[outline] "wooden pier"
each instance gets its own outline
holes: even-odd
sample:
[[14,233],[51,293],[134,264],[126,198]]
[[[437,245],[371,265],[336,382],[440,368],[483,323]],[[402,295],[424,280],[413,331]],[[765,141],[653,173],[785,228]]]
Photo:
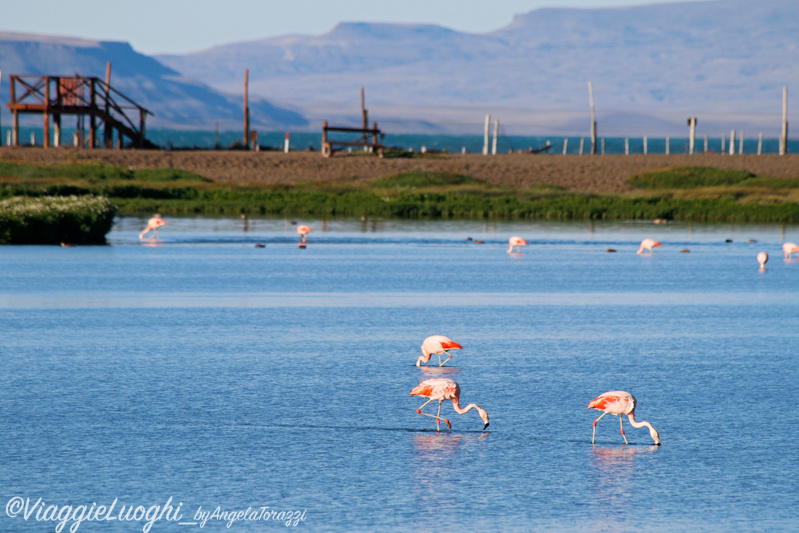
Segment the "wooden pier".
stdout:
[[[112,87],[108,82],[95,77],[65,76],[10,75],[10,102],[6,105],[13,115],[12,136],[12,146],[19,146],[19,114],[42,114],[44,122],[44,148],[50,148],[50,117],[52,116],[55,129],[55,146],[62,144],[61,131],[62,116],[73,115],[77,117],[76,145],[82,147],[95,148],[99,146],[112,149],[113,131],[117,131],[116,148],[122,148],[124,137],[128,137],[135,148],[158,148],[145,138],[145,118],[152,113]],[[103,127],[102,144],[98,136],[98,127]],[[85,134],[85,121],[88,117],[88,139]],[[132,119],[128,114],[139,115]],[[110,75],[110,66],[106,78]]]

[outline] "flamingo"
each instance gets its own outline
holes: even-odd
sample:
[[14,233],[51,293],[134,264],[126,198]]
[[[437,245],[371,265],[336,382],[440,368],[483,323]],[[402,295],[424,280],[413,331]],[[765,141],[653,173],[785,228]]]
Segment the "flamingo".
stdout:
[[649,428],[650,434],[657,446],[661,444],[658,433],[652,425],[646,421],[637,422],[634,417],[635,407],[636,400],[632,394],[622,391],[611,391],[602,394],[593,400],[588,405],[589,410],[591,408],[604,411],[593,423],[592,445],[594,442],[597,422],[606,414],[619,415],[621,433],[625,441],[625,444],[628,444],[623,428],[622,415],[627,414],[629,421],[633,427],[640,428],[645,426]]
[[786,242],[783,246],[783,250],[785,254],[785,259],[790,259],[792,253],[796,253],[799,258],[799,247],[797,244],[790,242]]
[[149,219],[146,228],[139,234],[139,238],[143,239],[145,234],[152,230],[154,232],[155,238],[158,238],[158,228],[167,224],[164,220],[160,218],[160,214],[156,214],[151,218]]
[[652,239],[644,239],[641,243],[637,254],[643,254],[643,250],[648,250],[651,255],[652,252],[652,248],[662,246],[661,243]]
[[765,270],[766,268],[766,264],[769,258],[767,252],[763,251],[762,251],[757,255],[757,259],[760,265],[760,270]]
[[[439,356],[439,367],[442,367],[453,356],[448,351],[454,349],[462,349],[462,346],[448,337],[440,335],[434,335],[426,338],[421,346],[423,356],[419,357],[416,363],[417,368],[423,363],[429,362],[433,352]],[[442,353],[450,356],[442,362],[441,357]]]
[[301,236],[301,240],[302,242],[306,242],[306,235],[314,230],[308,226],[306,225],[301,225],[297,227],[297,233]]
[[[476,404],[468,404],[465,408],[461,408],[459,404],[460,388],[457,382],[453,380],[445,378],[437,378],[423,381],[410,392],[411,396],[415,395],[429,397],[427,401],[415,411],[419,414],[436,418],[437,430],[440,430],[440,421],[444,420],[448,427],[452,428],[450,421],[448,419],[440,417],[441,404],[446,400],[452,400],[453,406],[456,412],[463,415],[473,408],[477,409],[480,416],[484,423],[483,431],[489,426],[489,417],[486,411]],[[421,412],[421,409],[429,403],[437,399],[439,403],[438,414],[434,415]]]
[[527,241],[522,238],[517,236],[514,236],[509,239],[509,248],[506,253],[512,253],[513,249],[516,248],[516,252],[520,252],[520,246],[524,245],[528,245]]

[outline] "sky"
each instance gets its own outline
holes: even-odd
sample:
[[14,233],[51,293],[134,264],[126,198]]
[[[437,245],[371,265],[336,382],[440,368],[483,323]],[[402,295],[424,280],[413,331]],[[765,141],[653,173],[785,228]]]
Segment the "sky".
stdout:
[[510,23],[514,15],[545,7],[600,8],[676,2],[685,0],[341,0],[137,0],[133,2],[121,2],[114,0],[79,0],[75,2],[61,0],[9,1],[2,8],[0,31],[9,31],[129,42],[136,51],[149,55],[163,53],[180,54],[207,49],[217,45],[294,34],[320,35],[330,30],[340,22],[375,22],[435,24],[463,32],[484,33],[498,29]]

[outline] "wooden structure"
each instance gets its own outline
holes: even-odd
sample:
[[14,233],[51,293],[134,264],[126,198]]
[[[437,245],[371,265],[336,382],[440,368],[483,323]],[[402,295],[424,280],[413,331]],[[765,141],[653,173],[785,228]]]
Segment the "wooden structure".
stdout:
[[[326,157],[331,157],[337,148],[346,147],[363,147],[365,150],[376,151],[382,156],[384,146],[379,140],[381,132],[377,127],[377,123],[373,123],[372,129],[364,128],[338,127],[328,126],[328,122],[324,121],[323,125],[322,144],[322,154]],[[354,140],[333,140],[328,137],[328,132],[337,132],[359,134],[358,138]],[[371,141],[368,139],[371,135]]]
[[[136,148],[158,148],[145,138],[145,118],[152,113],[109,85],[108,80],[110,72],[106,72],[106,82],[96,77],[66,76],[14,75],[9,76],[10,90],[10,101],[7,105],[13,116],[12,145],[19,146],[19,114],[42,114],[44,121],[44,148],[50,147],[50,118],[52,114],[55,131],[55,146],[61,145],[61,122],[64,115],[77,115],[77,138],[79,146],[98,147],[98,129],[100,121],[104,128],[102,147],[112,148],[113,131],[117,130],[117,148],[122,148],[122,137],[128,137]],[[89,118],[88,140],[85,137],[84,118]],[[136,119],[129,118],[129,113],[139,113]]]

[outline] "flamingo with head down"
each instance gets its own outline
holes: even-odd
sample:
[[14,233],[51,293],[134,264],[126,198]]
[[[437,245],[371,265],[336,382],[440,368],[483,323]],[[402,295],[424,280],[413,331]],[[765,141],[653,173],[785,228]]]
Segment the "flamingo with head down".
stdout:
[[653,251],[651,248],[663,246],[660,242],[647,238],[642,241],[639,249],[636,254],[643,254],[644,250],[648,250],[651,255]]
[[162,218],[161,220],[160,214],[156,214],[151,218],[149,219],[146,227],[139,235],[139,239],[144,239],[144,235],[150,231],[153,231],[155,238],[158,238],[158,228],[167,224]]
[[783,244],[783,250],[785,255],[785,259],[791,259],[791,254],[796,253],[799,258],[799,246],[796,244],[791,242],[787,242]]
[[299,225],[296,230],[297,232],[301,237],[301,242],[306,242],[306,235],[314,230],[308,226],[306,225]]
[[[436,418],[437,430],[440,430],[440,421],[444,420],[448,427],[452,428],[450,421],[448,419],[440,417],[441,404],[446,400],[452,400],[453,407],[457,413],[464,414],[473,408],[476,409],[484,424],[483,431],[489,426],[489,417],[486,411],[476,404],[468,404],[465,408],[461,408],[459,404],[460,388],[457,382],[453,380],[445,378],[437,378],[423,381],[410,392],[411,396],[416,395],[430,398],[415,411],[419,414]],[[439,400],[438,415],[424,413],[420,410],[429,403],[435,400]]]
[[[429,362],[432,354],[437,354],[439,359],[439,368],[445,365],[448,360],[452,358],[452,354],[449,353],[449,350],[456,349],[462,349],[462,346],[448,337],[440,335],[433,335],[425,339],[421,347],[423,354],[417,359],[416,366],[421,366],[421,363]],[[444,353],[450,356],[442,362],[441,357]]]
[[527,241],[522,238],[517,236],[514,236],[509,238],[509,248],[506,253],[512,253],[515,247],[517,253],[520,252],[520,247],[524,245],[528,245]]
[[597,422],[606,414],[619,415],[621,433],[626,444],[628,444],[623,428],[622,415],[626,414],[632,426],[636,428],[648,427],[651,435],[657,446],[661,444],[658,433],[652,425],[646,421],[637,422],[634,416],[636,401],[632,394],[622,391],[611,391],[602,394],[593,400],[587,405],[590,410],[591,408],[604,411],[593,423],[592,445],[594,442]]
[[766,264],[768,260],[769,257],[767,252],[763,251],[762,251],[758,253],[757,257],[758,263],[759,261],[760,266],[759,270],[764,271],[762,270],[766,270]]

